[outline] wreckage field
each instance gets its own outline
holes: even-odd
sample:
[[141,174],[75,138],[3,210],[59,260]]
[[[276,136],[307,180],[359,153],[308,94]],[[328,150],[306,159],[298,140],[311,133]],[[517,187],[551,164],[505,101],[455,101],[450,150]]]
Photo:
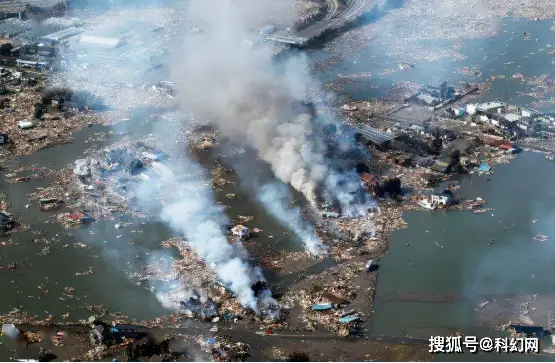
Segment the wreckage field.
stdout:
[[[541,325],[552,287],[551,208],[555,200],[548,183],[555,178],[554,156],[527,151],[554,149],[555,118],[550,111],[554,86],[548,71],[554,62],[547,21],[507,20],[494,25],[481,15],[471,25],[444,35],[445,20],[458,13],[456,2],[441,1],[443,13],[427,25],[420,22],[430,16],[425,3],[402,1],[368,15],[344,34],[330,34],[331,43],[315,49],[284,51],[276,58],[276,47],[262,38],[280,27],[264,23],[270,18],[298,28],[343,9],[343,2],[304,1],[282,8],[216,12],[200,0],[192,0],[191,14],[176,5],[114,11],[87,19],[83,25],[65,18],[70,36],[51,66],[36,62],[33,72],[18,71],[30,61],[11,59],[0,72],[2,84],[0,142],[0,316],[5,336],[13,336],[26,353],[42,354],[41,345],[63,360],[160,358],[226,361],[246,360],[432,360],[426,341],[430,336],[492,331],[509,323]],[[15,358],[7,345],[1,345],[0,359]],[[412,34],[394,34],[412,24],[420,30]],[[515,14],[531,18],[530,11],[521,9]],[[13,19],[15,25],[30,26],[22,19]],[[370,34],[382,23],[384,32]]]

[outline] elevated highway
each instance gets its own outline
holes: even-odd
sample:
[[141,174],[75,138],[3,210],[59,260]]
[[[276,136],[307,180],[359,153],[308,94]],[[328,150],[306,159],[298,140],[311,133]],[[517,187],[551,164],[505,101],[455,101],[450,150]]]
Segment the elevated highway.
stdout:
[[319,36],[326,31],[337,29],[356,19],[371,8],[383,5],[386,0],[348,0],[348,4],[344,6],[337,0],[328,0],[328,11],[324,19],[312,25],[307,28],[297,32],[280,31],[266,37],[266,40],[295,45],[300,46],[304,46],[312,39]]

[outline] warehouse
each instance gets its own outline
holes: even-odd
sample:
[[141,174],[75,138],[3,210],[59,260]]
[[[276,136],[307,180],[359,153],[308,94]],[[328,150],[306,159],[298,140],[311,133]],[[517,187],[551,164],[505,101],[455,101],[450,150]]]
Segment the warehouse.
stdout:
[[51,46],[55,46],[60,43],[60,42],[69,38],[77,35],[83,32],[82,28],[70,27],[71,28],[64,29],[50,34],[43,37],[39,40],[41,43],[48,44]]
[[79,40],[79,44],[86,47],[92,47],[109,48],[111,49],[116,48],[123,44],[122,39],[118,37],[103,37],[91,35],[85,35]]

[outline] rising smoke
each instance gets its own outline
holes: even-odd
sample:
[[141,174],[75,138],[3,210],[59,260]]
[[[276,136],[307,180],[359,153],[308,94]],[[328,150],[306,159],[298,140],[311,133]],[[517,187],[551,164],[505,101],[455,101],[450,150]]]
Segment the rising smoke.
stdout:
[[286,185],[276,183],[274,184],[267,184],[261,187],[258,192],[258,198],[267,208],[269,212],[283,224],[291,228],[294,232],[303,242],[307,250],[314,255],[319,255],[325,253],[326,249],[316,234],[313,227],[304,221],[302,217],[300,208],[287,208],[291,197]]
[[307,136],[313,133],[312,119],[308,114],[295,114],[291,104],[306,100],[309,96],[311,83],[306,59],[302,57],[290,59],[281,70],[275,67],[272,48],[268,45],[258,44],[252,48],[242,45],[243,41],[253,37],[253,32],[262,25],[261,20],[268,22],[275,13],[267,1],[245,1],[238,3],[227,0],[219,1],[217,6],[208,6],[207,1],[193,0],[191,4],[191,16],[202,19],[206,26],[202,35],[189,38],[185,43],[185,49],[179,58],[179,66],[175,70],[175,77],[179,82],[178,90],[186,108],[199,117],[208,119],[217,124],[223,134],[238,143],[244,143],[258,151],[260,157],[270,164],[276,176],[304,194],[309,201],[316,202],[316,188],[325,178],[328,168],[322,156],[322,146],[317,143],[308,141]]
[[[162,139],[176,141],[167,143],[164,150],[172,156],[172,165],[154,164],[151,171],[144,171],[145,179],[136,187],[126,183],[129,193],[136,197],[129,200],[131,208],[156,214],[189,244],[203,261],[216,272],[220,281],[235,294],[242,305],[255,311],[269,308],[274,302],[268,290],[258,291],[257,296],[250,286],[264,279],[259,268],[251,266],[248,255],[239,241],[229,244],[225,225],[229,222],[222,209],[216,205],[207,180],[196,163],[192,162],[186,153],[181,152],[186,145],[180,144],[173,129],[170,133],[166,122],[161,130],[154,126],[153,134]],[[167,107],[172,104],[173,98],[159,92],[148,84],[149,74],[152,64],[148,49],[141,45],[143,37],[147,39],[154,36],[149,30],[156,26],[164,26],[167,32],[173,32],[176,20],[171,10],[153,8],[148,11],[129,10],[107,14],[100,19],[92,19],[97,23],[95,31],[110,36],[120,36],[123,31],[134,34],[121,49],[112,50],[100,47],[76,46],[87,57],[76,57],[71,54],[63,54],[64,70],[50,79],[50,84],[75,89],[84,89],[103,98],[114,111],[140,111],[141,107]],[[191,289],[182,282],[177,280],[178,275],[172,265],[173,260],[168,251],[151,252],[148,264],[149,276],[157,281],[157,297],[165,307],[174,307],[191,295]],[[133,136],[140,138],[145,137],[140,125],[135,124],[129,130]],[[127,51],[130,55],[125,62],[105,61]],[[120,251],[117,245],[109,245],[107,251]],[[176,115],[168,114],[168,119]]]
[[[221,207],[215,205],[208,182],[198,177],[189,177],[197,174],[197,166],[186,157],[181,157],[178,163],[171,168],[160,163],[154,163],[152,177],[148,179],[141,185],[138,195],[142,204],[153,204],[153,194],[162,199],[161,219],[165,221],[177,232],[187,238],[187,242],[193,247],[195,251],[208,265],[212,266],[218,275],[219,279],[233,291],[243,306],[258,311],[257,300],[251,287],[255,282],[263,280],[260,270],[251,266],[247,263],[248,256],[238,240],[233,244],[228,243],[225,230],[228,220]],[[180,177],[176,176],[176,170],[186,177]]]

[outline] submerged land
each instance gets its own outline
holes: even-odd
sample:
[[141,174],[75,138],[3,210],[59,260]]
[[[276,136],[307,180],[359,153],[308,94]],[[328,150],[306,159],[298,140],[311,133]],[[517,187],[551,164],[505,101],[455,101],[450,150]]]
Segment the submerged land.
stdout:
[[[414,0],[374,10],[326,34],[299,51],[313,56],[310,71],[321,75],[324,87],[338,94],[334,101],[312,100],[295,105],[314,125],[308,136],[323,140],[323,155],[337,161],[339,170],[352,172],[345,183],[356,182],[348,193],[364,200],[364,215],[347,215],[345,205],[320,198],[312,204],[303,194],[289,188],[287,208],[275,211],[265,204],[257,183],[275,183],[274,171],[252,146],[239,144],[210,120],[180,110],[179,86],[165,66],[174,38],[183,30],[185,9],[175,2],[158,8],[99,10],[25,7],[26,20],[12,19],[1,20],[13,48],[2,47],[2,123],[0,127],[1,204],[0,241],[2,288],[6,293],[0,305],[3,338],[2,358],[68,360],[285,360],[432,360],[426,336],[406,331],[399,335],[376,334],[372,329],[382,258],[387,254],[392,233],[408,227],[405,212],[497,214],[479,190],[463,196],[458,192],[465,179],[477,176],[489,179],[499,164],[508,164],[522,152],[540,152],[553,159],[555,119],[551,109],[553,80],[547,75],[527,75],[524,69],[509,77],[536,89],[521,91],[533,99],[525,105],[487,97],[501,76],[481,77],[487,70],[458,67],[449,72],[470,77],[457,80],[396,81],[374,97],[356,97],[354,90],[374,81],[372,73],[346,69],[345,58],[365,59],[359,46],[389,47],[390,67],[382,70],[376,84],[395,73],[410,72],[445,57],[463,58],[455,50],[422,42],[433,38],[457,41],[490,37],[500,28],[489,20],[493,16],[539,19],[552,18],[549,3],[486,5],[488,17],[465,6],[445,1],[444,11],[432,16],[429,3]],[[229,220],[222,224],[227,243],[249,262],[245,265],[265,275],[250,287],[260,303],[268,293],[275,303],[258,306],[258,311],[243,304],[232,285],[223,283],[217,264],[200,255],[192,237],[175,232],[160,211],[176,200],[180,186],[192,180],[193,195],[203,195],[205,188]],[[348,6],[340,2],[299,2],[293,11],[294,27],[302,29],[327,18],[331,5]],[[542,321],[522,317],[490,295],[484,313],[511,310],[508,318],[483,318],[488,328],[502,330],[512,324],[543,325]],[[119,47],[99,50],[84,44],[101,36],[94,32],[113,21],[142,23],[130,25],[133,31],[113,29],[101,37],[126,40]],[[395,292],[386,298],[392,301],[452,302],[461,297],[456,294]],[[328,250],[320,255],[307,251],[306,225]],[[387,31],[405,33],[399,23],[419,29],[388,43]],[[144,78],[135,73],[144,53],[151,62]],[[281,44],[276,47],[277,58],[299,52]],[[203,33],[203,22],[185,25],[187,33]],[[145,204],[144,187],[153,185],[157,193]],[[257,31],[247,46],[252,47],[267,34]],[[515,36],[521,42],[535,41],[533,33]],[[196,165],[183,167],[183,153],[189,155]],[[540,243],[548,241],[549,236],[539,232],[532,237]],[[537,51],[553,59],[549,45]],[[331,53],[319,60],[318,46]],[[53,28],[66,33],[52,37]],[[495,248],[496,239],[483,242]],[[467,333],[456,327],[450,334]],[[438,250],[447,242],[435,241]],[[337,76],[328,82],[329,72]],[[415,248],[407,239],[406,248]]]

